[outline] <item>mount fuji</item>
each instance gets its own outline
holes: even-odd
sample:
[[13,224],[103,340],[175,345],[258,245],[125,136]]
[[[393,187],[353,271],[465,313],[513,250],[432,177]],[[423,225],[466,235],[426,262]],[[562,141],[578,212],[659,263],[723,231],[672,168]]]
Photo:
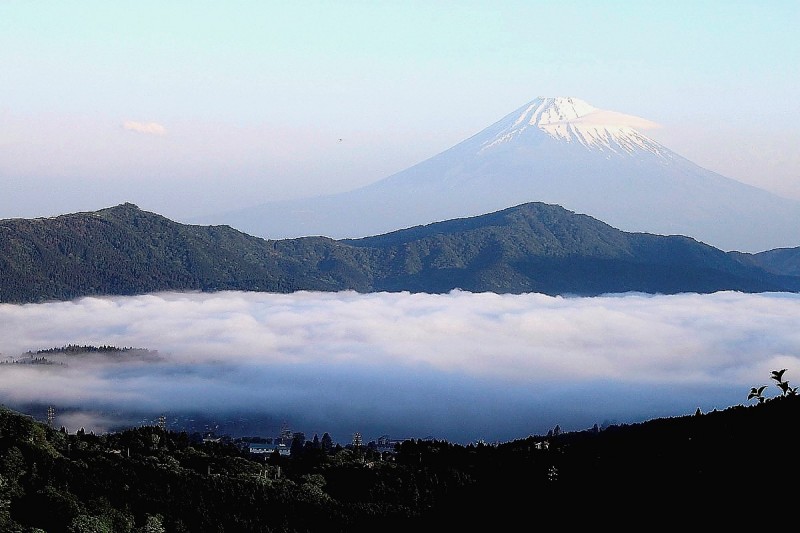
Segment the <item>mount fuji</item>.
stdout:
[[273,202],[197,220],[202,223],[227,224],[245,232],[271,239],[323,234],[333,238],[363,237],[454,218],[478,215],[532,201],[555,204],[597,218],[624,231],[686,235],[724,250],[753,252],[800,245],[800,203],[737,181],[698,166],[639,132],[655,124],[642,118],[598,109],[579,99],[567,97],[540,97],[517,109],[494,124],[449,149],[407,169],[360,188],[332,195]]

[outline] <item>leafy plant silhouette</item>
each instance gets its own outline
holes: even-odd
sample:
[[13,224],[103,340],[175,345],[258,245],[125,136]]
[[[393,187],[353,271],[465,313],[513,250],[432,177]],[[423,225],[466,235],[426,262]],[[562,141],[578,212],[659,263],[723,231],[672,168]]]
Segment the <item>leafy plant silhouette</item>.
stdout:
[[785,373],[787,369],[783,368],[785,369],[777,370],[773,370],[771,373],[771,379],[773,379],[780,383],[781,381],[782,383],[782,377],[784,373]]
[[752,387],[748,396],[748,400],[757,399],[759,403],[763,403],[765,401],[765,397],[763,396],[763,392],[766,388],[766,384],[758,387]]
[[[770,378],[776,382],[776,386],[782,391],[782,396],[797,395],[797,387],[790,387],[788,380],[784,381],[783,376],[787,369],[772,370]],[[763,403],[766,399],[763,394],[764,390],[766,389],[766,385],[751,388],[747,398],[748,400],[757,399],[758,403]]]
[[790,387],[788,381],[783,381],[783,375],[786,371],[786,369],[782,369],[780,370],[773,370],[771,373],[771,378],[777,382],[777,386],[782,392],[782,396],[793,395],[797,395],[797,387]]

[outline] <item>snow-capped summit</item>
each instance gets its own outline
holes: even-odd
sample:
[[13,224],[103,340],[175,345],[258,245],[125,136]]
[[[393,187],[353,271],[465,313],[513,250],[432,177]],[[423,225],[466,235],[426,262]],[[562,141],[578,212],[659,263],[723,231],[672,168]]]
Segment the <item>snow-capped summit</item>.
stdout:
[[637,148],[649,151],[657,155],[661,155],[658,143],[641,134],[637,129],[651,129],[659,126],[655,123],[635,116],[598,109],[579,99],[570,97],[560,97],[548,98],[540,97],[511,113],[494,126],[503,128],[493,137],[484,142],[481,151],[488,149],[501,143],[510,142],[521,136],[528,135],[539,135],[541,131],[557,140],[580,143],[587,148],[601,150],[609,150],[616,153],[633,153]]
[[433,222],[483,214],[532,201],[556,204],[575,212],[587,214],[625,231],[686,235],[725,250],[755,252],[781,247],[800,246],[800,203],[706,170],[677,154],[640,132],[658,126],[648,120],[594,107],[575,97],[536,98],[478,133],[443,152],[402,171],[355,190],[332,195],[269,203],[196,221],[202,223],[226,223],[253,235],[274,239],[319,234],[334,238],[363,237]]

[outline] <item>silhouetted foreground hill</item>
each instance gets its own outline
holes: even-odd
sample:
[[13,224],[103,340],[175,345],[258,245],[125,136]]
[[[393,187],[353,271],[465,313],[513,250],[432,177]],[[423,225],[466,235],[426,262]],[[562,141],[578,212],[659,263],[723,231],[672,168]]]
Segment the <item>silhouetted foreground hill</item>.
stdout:
[[756,405],[579,432],[533,436],[497,445],[456,445],[441,441],[408,440],[383,455],[371,447],[323,448],[310,441],[292,447],[292,455],[260,458],[233,444],[205,442],[198,436],[145,426],[111,434],[69,434],[0,407],[0,530],[26,532],[113,531],[119,533],[153,531],[186,532],[226,531],[245,532],[343,532],[393,530],[473,530],[479,524],[491,524],[493,528],[526,525],[542,526],[607,524],[632,525],[643,519],[652,525],[714,524],[727,527],[752,517],[772,521],[775,513],[791,515],[791,507],[774,509],[786,497],[795,494],[800,467],[795,438],[800,425],[800,397],[782,395]]
[[727,253],[687,237],[623,232],[593,218],[547,204],[529,203],[486,215],[432,224],[356,240],[335,240],[321,236],[269,241],[242,233],[227,226],[201,226],[181,224],[128,203],[97,211],[48,218],[0,220],[0,302],[29,302],[70,299],[90,295],[128,295],[169,290],[239,290],[289,292],[300,290],[373,292],[378,291],[447,292],[456,288],[476,292],[568,294],[581,295],[634,291],[657,293],[736,291],[800,291],[800,278],[795,267],[749,254]]

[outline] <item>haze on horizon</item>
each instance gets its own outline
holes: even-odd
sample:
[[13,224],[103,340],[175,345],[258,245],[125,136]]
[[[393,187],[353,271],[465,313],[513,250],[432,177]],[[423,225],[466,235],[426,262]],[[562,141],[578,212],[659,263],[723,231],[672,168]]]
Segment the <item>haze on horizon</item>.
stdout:
[[800,77],[800,44],[795,37],[800,5],[795,1],[757,2],[572,2],[361,3],[357,2],[138,2],[135,6],[114,2],[2,2],[0,10],[0,156],[0,218],[45,216],[98,209],[129,201],[178,221],[279,199],[344,191],[379,180],[455,145],[537,96],[575,96],[598,108],[639,117],[661,125],[646,134],[708,170],[800,200],[800,126],[796,82]]

